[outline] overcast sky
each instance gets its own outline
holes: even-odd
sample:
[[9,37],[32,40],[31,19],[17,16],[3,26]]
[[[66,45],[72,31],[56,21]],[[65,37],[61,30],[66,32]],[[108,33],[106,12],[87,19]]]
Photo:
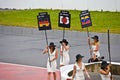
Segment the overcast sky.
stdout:
[[50,8],[57,9],[75,9],[82,10],[86,9],[93,10],[101,10],[101,9],[109,11],[120,11],[120,0],[0,0],[0,8],[15,8],[19,9],[34,8],[40,8],[47,9],[45,8],[50,9]]

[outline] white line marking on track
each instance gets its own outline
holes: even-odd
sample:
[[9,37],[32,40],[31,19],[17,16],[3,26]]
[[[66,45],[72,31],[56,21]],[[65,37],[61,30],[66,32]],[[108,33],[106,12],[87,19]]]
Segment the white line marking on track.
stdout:
[[25,67],[29,67],[42,69],[48,69],[46,68],[40,67],[27,65],[17,64],[12,63],[0,62],[0,64],[5,64],[18,66]]

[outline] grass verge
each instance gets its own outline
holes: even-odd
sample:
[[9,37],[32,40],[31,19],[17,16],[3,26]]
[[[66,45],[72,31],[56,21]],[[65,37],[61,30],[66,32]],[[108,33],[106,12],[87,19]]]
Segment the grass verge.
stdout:
[[[55,29],[59,29],[59,30],[63,28],[59,27],[58,26],[58,12],[59,14],[60,10],[52,10],[48,9],[50,10],[44,9],[31,9],[29,10],[4,10],[0,11],[0,25],[11,26],[17,26],[31,28],[37,28],[37,19],[36,15],[37,16],[39,12],[48,12],[50,15],[52,24],[52,28]],[[93,25],[89,29],[90,32],[106,32],[109,26],[110,28],[110,32],[112,33],[116,33],[120,34],[120,12],[105,12],[91,11],[90,14],[91,12],[91,17]],[[85,31],[86,31],[86,29],[82,29],[81,26],[79,17],[80,11],[78,10],[69,10],[69,11],[71,15],[71,28],[67,30]]]

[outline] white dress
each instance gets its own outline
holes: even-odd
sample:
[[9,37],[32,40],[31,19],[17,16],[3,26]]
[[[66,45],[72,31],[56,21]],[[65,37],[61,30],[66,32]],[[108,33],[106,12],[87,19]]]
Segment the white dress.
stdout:
[[100,54],[99,49],[96,53],[94,50],[96,50],[96,45],[92,45],[93,54],[94,54],[98,57],[100,57]]
[[84,72],[85,66],[84,62],[83,64],[82,62],[82,68],[79,67],[77,63],[75,63],[76,69],[76,73],[74,79],[75,80],[85,80]]
[[[52,61],[52,62],[49,62],[49,58],[48,57],[47,66],[47,71],[50,72],[55,72],[56,70],[57,65],[56,60]],[[50,60],[53,60],[51,59],[55,58],[56,50],[55,50],[51,53],[49,49]],[[51,63],[51,67],[50,68],[50,63]]]
[[100,74],[102,80],[112,80],[110,78],[111,74],[110,71],[108,75],[106,75]]
[[[66,51],[65,49],[64,49],[60,51],[63,51],[63,56],[61,56],[60,61],[60,65],[68,65],[70,60],[69,55],[69,50]],[[62,49],[62,45],[61,48]]]

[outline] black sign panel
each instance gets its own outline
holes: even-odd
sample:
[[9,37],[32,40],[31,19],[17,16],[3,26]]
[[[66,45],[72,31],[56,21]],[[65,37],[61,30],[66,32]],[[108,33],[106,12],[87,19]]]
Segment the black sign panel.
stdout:
[[50,16],[47,12],[43,12],[39,13],[39,15],[37,16],[38,24],[38,29],[41,30],[50,30],[51,29],[51,25]]
[[64,10],[60,11],[59,16],[58,25],[59,27],[70,28],[71,16],[68,11],[62,11]]
[[88,27],[93,25],[92,24],[92,23],[89,11],[87,10],[83,10],[85,11],[81,11],[80,15],[80,19],[82,28]]

